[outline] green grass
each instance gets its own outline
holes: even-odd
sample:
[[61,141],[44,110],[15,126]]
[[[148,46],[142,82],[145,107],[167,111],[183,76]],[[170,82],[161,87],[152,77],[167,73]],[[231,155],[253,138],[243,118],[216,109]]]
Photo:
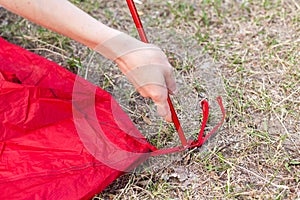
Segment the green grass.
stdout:
[[[299,138],[300,128],[300,70],[299,66],[300,60],[300,2],[293,0],[242,0],[232,0],[170,1],[152,0],[136,4],[148,34],[153,42],[164,48],[178,73],[178,82],[182,81],[187,84],[188,91],[193,97],[180,95],[175,98],[176,107],[184,123],[194,128],[193,133],[197,132],[198,125],[190,125],[196,119],[201,119],[200,110],[195,118],[190,113],[186,114],[183,103],[202,93],[206,94],[218,86],[211,85],[210,91],[206,84],[211,80],[196,73],[201,64],[203,54],[215,63],[214,68],[219,72],[224,84],[225,101],[227,118],[222,130],[200,150],[195,150],[162,159],[164,165],[154,169],[150,168],[138,173],[131,173],[120,178],[94,199],[295,199],[300,198]],[[0,35],[10,41],[48,58],[75,72],[80,67],[85,68],[91,62],[99,72],[95,78],[98,85],[112,92],[116,89],[121,74],[114,65],[106,63],[100,55],[93,56],[90,50],[71,40],[35,25],[21,18],[1,10],[0,18],[5,20],[0,21]],[[140,97],[136,93],[130,92],[126,95],[132,101],[124,106],[132,119],[153,144],[159,147],[176,146],[176,134],[173,126],[152,115],[154,108],[153,103]],[[113,1],[74,0],[73,2],[87,12],[111,26],[136,36],[137,34],[126,6],[125,2]],[[176,36],[177,44],[171,39]],[[188,112],[195,111],[193,106]]]

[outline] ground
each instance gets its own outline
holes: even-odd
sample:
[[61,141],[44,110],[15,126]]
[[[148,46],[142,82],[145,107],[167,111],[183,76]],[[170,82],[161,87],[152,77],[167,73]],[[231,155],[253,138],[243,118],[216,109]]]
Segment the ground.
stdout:
[[[300,72],[300,0],[224,0],[174,1],[149,0],[135,2],[151,42],[163,48],[175,68],[179,91],[173,99],[180,119],[189,137],[194,137],[200,125],[201,111],[197,102],[203,98],[207,98],[211,104],[212,115],[209,122],[208,130],[221,118],[214,98],[220,94],[223,98],[226,111],[226,120],[223,126],[217,133],[204,147],[171,156],[153,159],[141,169],[121,177],[94,199],[295,199],[300,198]],[[17,44],[58,63],[76,73],[80,74],[113,94],[119,100],[134,122],[153,145],[160,147],[177,144],[176,135],[172,124],[166,124],[155,115],[152,102],[139,96],[126,81],[115,65],[76,42],[35,25],[2,9],[0,15],[0,35],[11,42]],[[75,4],[96,18],[113,27],[137,37],[137,33],[127,8],[125,1],[73,0]]]

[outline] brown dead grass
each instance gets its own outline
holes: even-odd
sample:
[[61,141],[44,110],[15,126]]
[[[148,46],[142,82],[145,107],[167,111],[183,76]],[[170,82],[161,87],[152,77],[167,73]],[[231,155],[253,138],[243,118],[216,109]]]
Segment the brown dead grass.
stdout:
[[[209,97],[210,102],[219,92],[226,100],[227,121],[216,137],[200,150],[194,150],[159,160],[154,160],[150,166],[138,172],[125,175],[117,180],[94,199],[295,199],[300,198],[300,148],[300,72],[299,68],[300,58],[300,2],[296,0],[231,0],[171,1],[149,0],[137,5],[150,39],[168,52],[175,52],[177,63],[176,67],[179,84],[195,98]],[[80,58],[83,66],[101,66],[97,73],[89,75],[90,80],[113,93],[123,80],[117,68],[89,50],[75,42],[42,29],[18,17],[1,10],[1,36],[13,42],[53,60],[66,67],[71,68],[67,61],[76,57]],[[129,96],[131,103],[125,102],[124,107],[137,125],[143,129],[151,142],[158,146],[174,145],[176,135],[172,126],[164,123],[154,115],[151,101],[142,99],[133,91]],[[136,32],[125,3],[117,1],[87,1],[72,1],[97,18],[114,27],[136,36]],[[210,79],[199,74],[199,66],[204,66],[206,59],[215,71],[211,74],[217,79],[221,77],[225,87],[219,82],[210,83]],[[184,123],[188,123],[187,117],[200,117],[194,114],[181,112],[186,109],[181,102],[187,101],[180,93],[175,99],[177,109]],[[191,129],[198,128],[198,121],[194,124],[188,124]],[[199,81],[200,85],[196,90],[195,81]],[[163,166],[157,164],[163,160]],[[171,40],[174,36],[177,43]],[[169,33],[175,30],[175,35]]]

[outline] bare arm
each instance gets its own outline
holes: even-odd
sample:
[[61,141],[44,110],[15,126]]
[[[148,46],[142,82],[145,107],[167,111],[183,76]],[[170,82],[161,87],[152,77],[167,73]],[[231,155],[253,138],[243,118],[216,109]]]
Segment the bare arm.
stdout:
[[173,70],[166,57],[160,48],[143,43],[127,35],[105,25],[95,19],[66,0],[0,0],[0,4],[7,9],[42,26],[73,39],[95,50],[106,57],[116,62],[121,70],[134,85],[139,93],[143,96],[152,98],[156,105],[159,113],[166,121],[172,121],[171,114],[167,100],[168,93],[172,93],[176,88],[175,80],[173,76]]
[[97,45],[118,34],[119,34],[119,31],[112,29],[98,21],[83,11],[78,8],[68,1],[64,0],[0,0],[0,4],[7,9],[17,14],[26,18],[35,23],[71,38],[91,48],[93,48]]

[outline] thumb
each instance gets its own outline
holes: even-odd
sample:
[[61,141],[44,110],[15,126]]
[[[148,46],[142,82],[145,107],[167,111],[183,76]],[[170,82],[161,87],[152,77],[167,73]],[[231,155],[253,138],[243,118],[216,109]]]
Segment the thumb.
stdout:
[[168,89],[165,87],[160,86],[156,86],[154,87],[158,87],[156,91],[158,95],[152,94],[154,95],[150,96],[157,107],[157,111],[160,116],[164,118],[167,122],[172,122],[172,118],[170,108],[167,100],[168,96]]
[[157,113],[162,117],[168,122],[172,122],[172,118],[170,108],[167,100],[168,96],[168,90],[167,88],[160,85],[156,85],[152,84],[150,85],[146,85],[142,87],[138,88],[138,92],[144,97],[148,97],[152,99],[155,104],[157,108]]

